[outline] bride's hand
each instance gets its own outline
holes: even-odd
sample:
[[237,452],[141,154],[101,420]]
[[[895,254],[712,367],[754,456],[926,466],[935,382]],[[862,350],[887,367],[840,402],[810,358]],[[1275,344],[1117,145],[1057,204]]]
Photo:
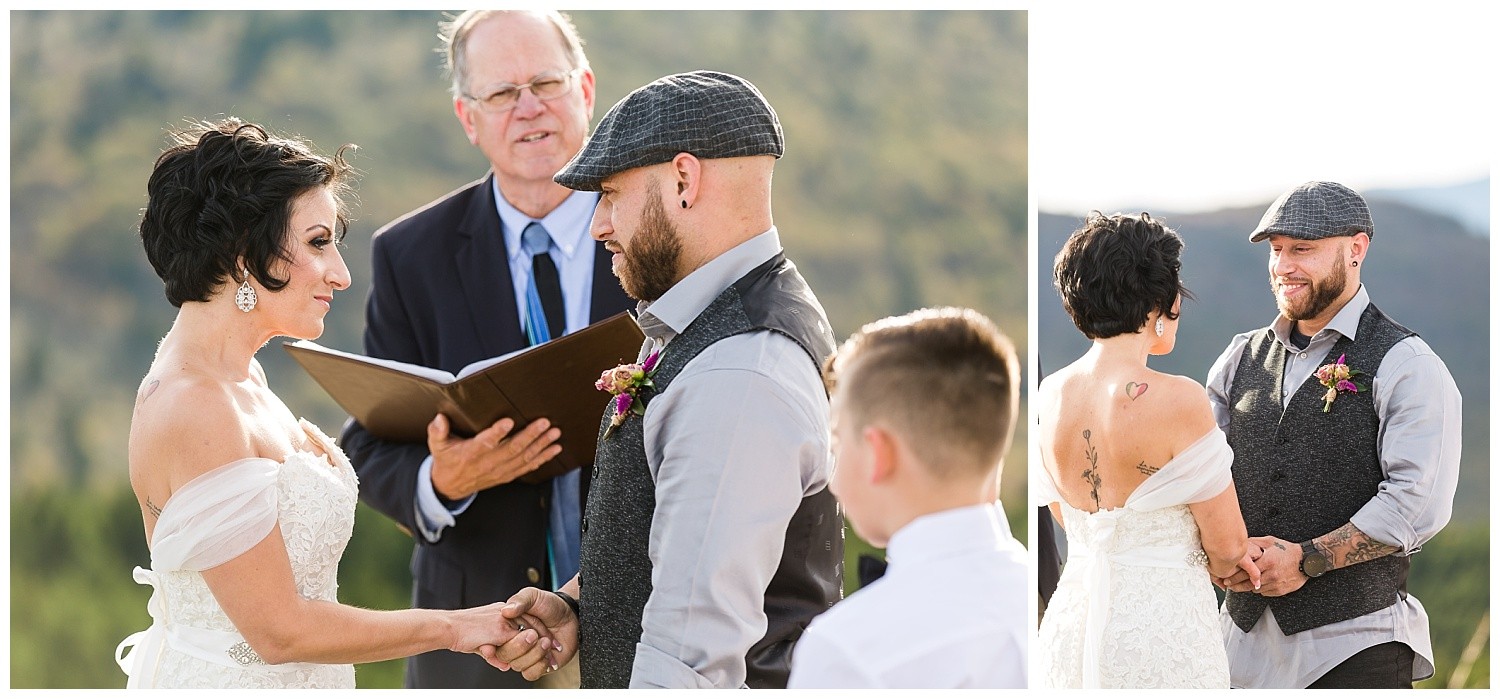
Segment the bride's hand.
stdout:
[[497,647],[517,637],[529,644],[544,643],[549,647],[552,643],[552,633],[530,616],[512,620],[504,617],[500,610],[506,603],[498,602],[485,606],[453,611],[454,640],[449,649],[456,652],[477,653],[489,657]]
[[1246,592],[1259,591],[1261,580],[1259,567],[1256,562],[1264,555],[1264,549],[1254,541],[1249,541],[1247,545],[1247,551],[1237,564],[1235,572],[1227,577],[1212,576],[1212,580],[1214,585],[1227,591]]
[[1259,591],[1261,584],[1261,573],[1255,561],[1258,560],[1263,552],[1258,546],[1251,544],[1250,548],[1237,564],[1238,568],[1248,576],[1248,581],[1251,585],[1253,590]]

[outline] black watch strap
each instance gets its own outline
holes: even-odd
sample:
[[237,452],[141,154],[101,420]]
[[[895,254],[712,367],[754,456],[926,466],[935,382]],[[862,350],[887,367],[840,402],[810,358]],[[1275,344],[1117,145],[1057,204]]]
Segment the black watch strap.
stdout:
[[566,593],[559,590],[555,590],[554,594],[561,598],[568,606],[576,619],[579,615],[580,604],[577,599]]
[[1308,541],[1301,544],[1302,557],[1299,563],[1299,571],[1309,578],[1319,577],[1326,573],[1331,567],[1331,562],[1325,554],[1314,545],[1312,541]]

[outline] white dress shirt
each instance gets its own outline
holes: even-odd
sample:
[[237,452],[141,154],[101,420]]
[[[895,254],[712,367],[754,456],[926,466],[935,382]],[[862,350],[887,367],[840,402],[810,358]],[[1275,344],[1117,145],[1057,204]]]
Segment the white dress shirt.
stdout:
[[[1374,408],[1379,418],[1378,451],[1384,478],[1376,495],[1351,517],[1351,523],[1372,539],[1401,549],[1396,555],[1413,555],[1449,521],[1458,478],[1461,443],[1461,396],[1444,363],[1419,336],[1401,340],[1388,351],[1373,376]],[[1304,688],[1356,652],[1381,643],[1399,641],[1415,649],[1414,680],[1429,678],[1434,671],[1427,613],[1415,597],[1409,595],[1388,608],[1288,636],[1282,633],[1269,606],[1249,633],[1240,630],[1221,607],[1221,622],[1230,659],[1232,686],[1247,688]],[[1280,315],[1270,326],[1287,353],[1282,390],[1283,406],[1318,367],[1338,358],[1326,356],[1340,337],[1355,337],[1360,318],[1370,301],[1364,286],[1302,350],[1289,343],[1291,322]],[[1219,427],[1228,430],[1230,391],[1243,350],[1259,330],[1237,335],[1211,368],[1206,387]]]
[[[656,498],[648,549],[653,589],[643,611],[642,630],[632,670],[631,687],[742,687],[746,680],[745,655],[765,634],[764,592],[780,562],[787,526],[804,497],[824,488],[831,474],[827,397],[814,362],[796,342],[777,332],[757,331],[728,337],[710,345],[685,365],[666,391],[653,399],[643,419],[644,445]],[[647,339],[641,355],[670,344],[722,291],[781,250],[775,227],[695,269],[655,302],[641,304],[639,321]]]
[[893,534],[887,549],[888,569],[882,577],[814,619],[795,648],[789,688],[1027,688],[1029,559],[1025,548],[1011,534],[1003,509],[996,503],[947,510],[919,517]]

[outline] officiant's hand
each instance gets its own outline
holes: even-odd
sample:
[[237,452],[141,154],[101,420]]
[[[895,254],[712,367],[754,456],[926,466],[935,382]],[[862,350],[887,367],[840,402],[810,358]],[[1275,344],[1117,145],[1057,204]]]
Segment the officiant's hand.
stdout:
[[450,500],[461,500],[476,492],[512,481],[533,471],[559,454],[563,448],[556,443],[561,431],[552,427],[546,418],[537,419],[523,429],[512,433],[515,423],[511,418],[503,418],[468,440],[451,435],[449,422],[445,415],[439,414],[428,424],[428,446],[433,458],[431,473],[434,488],[441,496]]

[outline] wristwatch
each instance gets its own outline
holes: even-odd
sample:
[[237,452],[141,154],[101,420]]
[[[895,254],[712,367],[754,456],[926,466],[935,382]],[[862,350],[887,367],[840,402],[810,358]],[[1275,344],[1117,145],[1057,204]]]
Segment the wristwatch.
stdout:
[[1309,578],[1315,578],[1324,574],[1332,567],[1329,559],[1309,541],[1301,544],[1302,556],[1299,566],[1300,571]]

